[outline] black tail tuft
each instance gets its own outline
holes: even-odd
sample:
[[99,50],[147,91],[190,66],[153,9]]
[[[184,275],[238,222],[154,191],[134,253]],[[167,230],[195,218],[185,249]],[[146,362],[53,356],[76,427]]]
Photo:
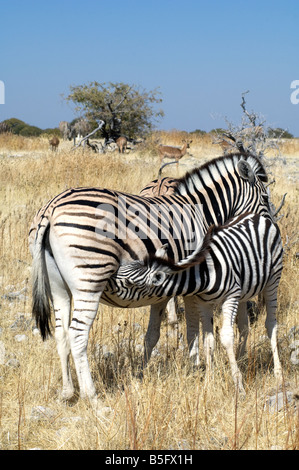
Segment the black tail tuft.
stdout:
[[33,270],[32,283],[33,287],[32,294],[32,314],[34,319],[44,341],[49,336],[51,336],[51,307],[50,305],[51,293],[45,259],[45,237],[48,227],[46,226],[40,228],[35,244],[33,258]]
[[32,315],[35,321],[36,325],[40,332],[43,340],[45,340],[50,336],[52,336],[51,329],[51,310],[49,300],[44,297],[45,296],[39,295],[37,288],[38,280],[35,280],[33,290]]

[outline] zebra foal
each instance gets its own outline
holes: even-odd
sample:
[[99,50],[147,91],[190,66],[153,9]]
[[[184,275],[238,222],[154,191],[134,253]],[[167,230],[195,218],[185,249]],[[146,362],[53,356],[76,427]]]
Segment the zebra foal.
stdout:
[[[192,289],[185,289],[183,296],[194,295],[211,315],[216,304],[222,304],[222,314],[223,320],[220,336],[221,341],[227,352],[234,382],[240,391],[244,392],[241,373],[238,367],[234,351],[234,333],[233,326],[237,315],[239,304],[246,307],[246,302],[261,293],[264,299],[267,313],[266,322],[267,333],[270,339],[274,362],[274,373],[278,380],[282,380],[282,371],[277,348],[277,325],[276,320],[277,298],[277,291],[281,275],[283,251],[279,228],[269,219],[257,214],[245,214],[231,220],[226,226],[211,227],[205,237],[200,247],[190,256],[176,263],[165,259],[166,246],[158,250],[154,257],[150,257],[142,262],[136,261],[121,267],[117,274],[118,281],[124,277],[128,286],[137,287],[146,295],[154,295],[158,288],[170,289],[175,294],[179,288],[182,274],[187,271],[192,271],[192,275],[195,280]],[[210,343],[210,347],[213,352],[214,345]]]
[[[261,213],[271,218],[267,192],[263,184],[268,178],[259,160],[253,156],[237,154],[212,160],[178,180],[176,189],[172,194],[150,198],[128,194],[104,188],[72,188],[58,195],[41,208],[34,219],[29,234],[29,245],[33,260],[33,315],[44,339],[51,333],[51,303],[55,314],[55,336],[62,369],[63,387],[63,398],[70,399],[74,392],[70,371],[69,358],[72,353],[78,379],[81,395],[96,401],[96,390],[90,373],[87,355],[87,349],[89,332],[98,310],[99,303],[126,308],[151,305],[150,320],[145,339],[144,363],[148,361],[153,348],[158,341],[162,314],[170,298],[174,295],[185,295],[185,311],[188,343],[191,353],[199,332],[199,317],[202,322],[204,336],[208,351],[212,335],[211,316],[198,297],[192,294],[195,282],[192,268],[181,273],[181,282],[175,293],[170,285],[159,287],[154,295],[143,295],[141,289],[127,286],[125,279],[118,279],[117,274],[121,266],[143,259],[148,255],[154,254],[164,243],[168,242],[168,255],[176,262],[189,256],[195,248],[189,243],[195,235],[202,238],[212,224],[221,224],[230,218],[248,211]],[[199,206],[201,219],[197,218]]]

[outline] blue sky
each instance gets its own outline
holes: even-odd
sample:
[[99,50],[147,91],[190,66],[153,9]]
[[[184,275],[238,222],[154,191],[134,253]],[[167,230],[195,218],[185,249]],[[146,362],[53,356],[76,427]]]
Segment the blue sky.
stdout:
[[87,0],[83,1],[71,0],[2,0],[0,6],[0,80],[5,84],[5,103],[0,105],[0,120],[15,117],[42,128],[58,126],[60,120],[71,120],[76,116],[73,109],[60,96],[68,94],[70,85],[81,85],[95,80],[99,82],[123,82],[136,85],[147,90],[160,89],[163,101],[161,106],[165,114],[158,127],[164,129],[178,129],[190,131],[197,129],[209,130],[225,125],[225,117],[235,124],[241,123],[241,93],[248,90],[247,107],[265,116],[268,125],[285,128],[299,137],[299,106],[291,103],[291,82],[299,79],[299,4],[298,0],[203,1],[199,0]]

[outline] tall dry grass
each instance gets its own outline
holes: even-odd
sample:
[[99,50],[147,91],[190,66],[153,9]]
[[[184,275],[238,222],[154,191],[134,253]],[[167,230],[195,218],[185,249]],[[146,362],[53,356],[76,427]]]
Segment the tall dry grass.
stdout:
[[[12,328],[15,321],[22,314],[25,320],[31,320],[30,267],[31,261],[27,245],[28,228],[35,213],[47,200],[66,188],[74,186],[103,186],[136,193],[149,181],[156,176],[159,165],[158,159],[144,148],[119,157],[118,153],[97,155],[79,150],[74,153],[62,146],[57,154],[49,151],[44,143],[15,141],[13,150],[8,142],[0,139],[0,321],[1,333],[0,340],[5,347],[5,358],[0,365],[0,449],[7,449],[169,449],[299,449],[299,414],[292,404],[286,404],[280,412],[274,412],[266,406],[268,397],[280,391],[298,393],[298,367],[291,364],[288,334],[291,327],[298,324],[298,268],[296,239],[298,226],[298,183],[292,177],[298,168],[296,158],[292,158],[282,167],[279,161],[272,163],[271,171],[277,182],[271,186],[273,202],[278,205],[284,192],[288,192],[280,225],[284,243],[289,239],[279,294],[279,344],[284,373],[284,382],[279,389],[273,376],[270,346],[265,334],[263,312],[250,330],[247,354],[241,364],[247,394],[245,400],[235,393],[227,359],[218,339],[213,379],[207,380],[203,366],[196,370],[190,366],[186,345],[185,321],[180,322],[175,333],[163,322],[160,341],[141,382],[135,374],[142,357],[142,343],[148,320],[149,308],[125,310],[101,306],[90,335],[89,356],[93,375],[102,403],[113,411],[104,419],[99,419],[86,401],[78,399],[69,404],[60,401],[61,375],[60,365],[53,338],[44,343],[26,323]],[[199,165],[212,150],[208,143],[206,153],[198,142],[199,151],[193,149],[193,154]],[[34,410],[39,406],[45,407],[43,416],[34,420]],[[215,318],[216,339],[221,323],[221,316]],[[8,295],[25,288],[27,292],[14,298]],[[19,342],[15,337],[23,333],[26,340]]]

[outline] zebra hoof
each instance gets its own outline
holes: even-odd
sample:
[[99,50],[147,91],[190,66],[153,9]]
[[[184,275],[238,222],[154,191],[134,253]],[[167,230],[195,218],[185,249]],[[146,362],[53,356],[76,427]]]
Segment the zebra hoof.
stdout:
[[78,397],[74,394],[74,390],[72,389],[63,389],[61,393],[61,400],[64,402],[72,402],[76,400],[77,400]]

